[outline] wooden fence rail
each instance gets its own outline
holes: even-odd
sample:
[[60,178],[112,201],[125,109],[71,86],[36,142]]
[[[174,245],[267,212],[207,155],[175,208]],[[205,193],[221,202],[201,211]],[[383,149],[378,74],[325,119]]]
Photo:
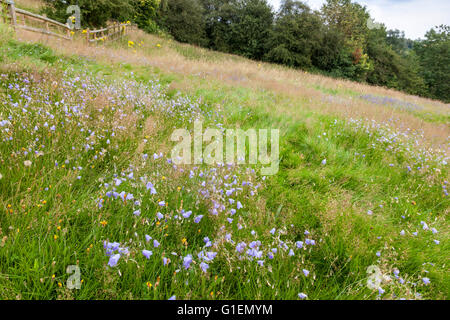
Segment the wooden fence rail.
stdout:
[[23,29],[28,31],[40,33],[69,40],[72,39],[71,29],[66,25],[52,19],[29,12],[15,7],[13,0],[0,0],[0,6],[2,9],[2,13],[4,22],[11,24],[15,30],[19,29]]
[[[16,22],[15,27],[29,31],[45,34],[61,38],[68,40],[72,40],[72,30],[66,25],[54,20],[35,14],[29,12],[15,7],[16,18]],[[33,22],[41,27],[32,26]],[[18,21],[23,22],[20,25]]]
[[[15,30],[20,29],[43,34],[60,38],[67,40],[73,40],[74,31],[67,25],[43,16],[32,13],[15,7],[13,0],[0,0],[0,16],[4,23],[11,24]],[[88,44],[102,42],[109,40],[116,40],[127,34],[128,29],[132,25],[129,23],[117,23],[103,29],[95,30],[84,30]]]
[[117,23],[105,28],[96,30],[92,30],[86,29],[86,40],[88,44],[93,43],[100,41],[112,40],[116,40],[127,34],[128,29],[131,25],[128,23]]

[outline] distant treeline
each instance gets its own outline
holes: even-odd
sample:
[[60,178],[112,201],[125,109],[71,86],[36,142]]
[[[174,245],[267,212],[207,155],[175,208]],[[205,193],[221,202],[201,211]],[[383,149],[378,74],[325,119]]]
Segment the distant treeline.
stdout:
[[319,11],[314,11],[301,1],[291,0],[284,0],[276,13],[266,0],[66,0],[45,0],[47,4],[46,13],[52,17],[64,21],[68,18],[65,9],[69,4],[79,4],[82,12],[82,23],[86,26],[100,26],[112,19],[123,21],[129,20],[138,24],[140,28],[149,32],[165,31],[173,36],[178,41],[197,45],[219,51],[236,54],[252,59],[271,62],[324,74],[397,89],[413,94],[450,102],[450,26],[443,25],[432,29],[425,34],[424,39],[414,41],[406,38],[403,32],[396,30],[387,30],[383,24],[375,23],[371,18],[366,8],[350,0],[328,0]]

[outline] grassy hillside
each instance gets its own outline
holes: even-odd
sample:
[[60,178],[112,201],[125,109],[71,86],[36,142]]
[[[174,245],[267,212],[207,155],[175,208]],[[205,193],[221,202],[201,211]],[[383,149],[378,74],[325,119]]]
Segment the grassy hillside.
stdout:
[[[29,41],[37,36],[24,33],[13,35],[2,25],[0,32],[0,207],[0,299],[160,299],[301,299],[367,299],[449,299],[448,254],[448,166],[449,106],[439,102],[406,95],[395,91],[323,77],[176,43],[137,31],[122,41],[88,48],[82,39],[69,43],[41,37],[38,43]],[[170,136],[175,128],[192,128],[196,118],[213,128],[280,128],[280,172],[273,177],[261,177],[258,166],[173,166]],[[67,265],[79,265],[82,282],[80,290],[67,288]],[[367,288],[369,266],[378,266],[384,279],[379,290]]]

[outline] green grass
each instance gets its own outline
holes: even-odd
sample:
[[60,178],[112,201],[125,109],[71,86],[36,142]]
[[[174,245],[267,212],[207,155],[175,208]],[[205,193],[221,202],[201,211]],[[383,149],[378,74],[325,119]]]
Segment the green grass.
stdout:
[[[1,39],[0,120],[10,121],[0,128],[0,208],[0,299],[166,299],[174,295],[179,299],[297,299],[300,292],[306,293],[309,299],[449,299],[448,260],[448,199],[442,191],[449,172],[437,153],[419,160],[420,148],[414,145],[414,135],[393,141],[386,123],[375,129],[363,121],[354,123],[302,107],[301,101],[265,90],[257,90],[189,76],[184,77],[161,69],[132,64],[105,64],[75,56],[61,56],[43,45],[25,44],[5,36]],[[280,169],[278,175],[264,179],[242,168],[217,168],[217,180],[230,176],[226,183],[248,181],[261,185],[257,190],[247,186],[235,196],[244,206],[228,223],[226,213],[210,215],[211,202],[201,195],[205,189],[220,198],[211,188],[218,182],[202,183],[211,168],[205,165],[176,172],[166,159],[151,160],[154,153],[164,152],[169,158],[173,128],[192,128],[193,117],[199,117],[212,127],[221,122],[225,128],[280,128]],[[264,266],[237,256],[236,243],[262,241]],[[375,265],[393,280],[382,284],[385,294],[367,288],[367,267]],[[116,242],[129,249],[115,267],[109,267],[103,241]],[[218,252],[206,273],[200,269],[197,254],[204,245],[204,236],[216,243],[206,251]],[[68,265],[77,265],[81,268],[82,289],[72,291],[66,287]],[[174,44],[180,52],[194,61],[198,59],[215,61],[213,53]],[[107,196],[117,176],[125,179],[116,189],[135,196],[127,202]],[[317,244],[295,250],[295,242],[313,238]],[[181,258],[191,253],[196,264],[185,270]],[[151,196],[140,178],[151,181],[159,193]],[[182,209],[194,211],[188,220],[175,219]],[[192,85],[182,92],[168,87],[171,83]],[[157,248],[145,240],[145,234],[161,242]],[[141,253],[143,248],[154,253],[148,261]],[[423,231],[421,221],[440,232]],[[396,267],[405,283],[400,283],[393,275]],[[278,247],[274,260],[267,257],[268,251]],[[280,241],[296,252],[291,258]],[[198,225],[192,221],[192,217],[205,215]],[[352,93],[325,90],[332,95]],[[279,110],[296,109],[293,113],[273,112]],[[166,267],[162,262],[163,257],[172,260]],[[165,219],[157,220],[156,212],[161,212]],[[163,207],[157,205],[162,199],[169,205]],[[228,232],[234,243],[224,240]],[[197,172],[193,178],[188,177],[191,169]],[[132,214],[140,207],[140,217]],[[432,282],[424,285],[424,276]],[[306,277],[302,269],[310,270]]]

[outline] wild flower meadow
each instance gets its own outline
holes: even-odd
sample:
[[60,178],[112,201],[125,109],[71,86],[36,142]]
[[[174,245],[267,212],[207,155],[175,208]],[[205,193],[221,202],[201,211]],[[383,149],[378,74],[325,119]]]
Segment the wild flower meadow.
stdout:
[[[439,146],[428,143],[426,133],[408,126],[397,113],[384,122],[362,117],[346,118],[336,113],[314,112],[312,106],[326,103],[319,94],[312,102],[267,89],[250,88],[218,78],[212,79],[141,65],[130,50],[131,62],[105,62],[96,58],[64,54],[41,44],[29,44],[11,38],[1,41],[0,77],[0,285],[3,299],[448,299],[448,137]],[[170,136],[176,128],[192,129],[196,119],[213,128],[280,128],[280,170],[275,176],[261,176],[258,165],[215,164],[175,165],[170,156]],[[69,289],[67,267],[75,265],[80,269],[80,289]],[[384,99],[382,103],[417,109],[413,106]],[[107,48],[113,56],[117,50],[128,50],[126,41],[118,48]],[[142,44],[152,39],[142,38],[133,42]],[[152,54],[154,47],[148,53],[143,45],[140,54]],[[167,45],[157,38],[160,49]]]

